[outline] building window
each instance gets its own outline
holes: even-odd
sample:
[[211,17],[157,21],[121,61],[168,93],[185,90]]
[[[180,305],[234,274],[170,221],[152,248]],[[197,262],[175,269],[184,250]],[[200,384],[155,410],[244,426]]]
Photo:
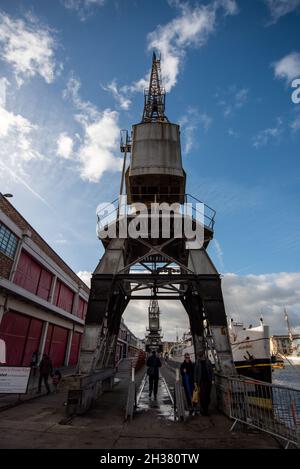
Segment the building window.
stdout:
[[0,251],[2,252],[9,257],[14,258],[18,242],[18,238],[4,225],[0,222]]

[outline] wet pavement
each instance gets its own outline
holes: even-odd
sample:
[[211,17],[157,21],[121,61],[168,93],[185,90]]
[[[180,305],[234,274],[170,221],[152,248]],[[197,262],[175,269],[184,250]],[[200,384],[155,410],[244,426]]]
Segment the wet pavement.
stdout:
[[157,399],[154,399],[153,395],[149,398],[149,382],[145,374],[141,387],[138,393],[137,400],[137,405],[136,414],[139,414],[151,412],[159,419],[164,419],[174,421],[174,408],[172,395],[170,395],[170,391],[164,378],[160,376],[158,384],[158,388]]
[[[0,448],[68,448],[129,449],[133,448],[150,449],[190,449],[213,448],[278,448],[277,442],[272,438],[259,432],[249,431],[245,432],[238,429],[232,433],[229,430],[233,422],[223,415],[213,411],[209,417],[196,416],[187,418],[186,422],[174,421],[172,402],[163,378],[165,378],[172,396],[172,385],[175,376],[173,371],[163,366],[159,383],[157,401],[149,398],[148,379],[140,395],[138,408],[131,423],[124,420],[127,392],[130,375],[129,371],[123,370],[116,376],[119,380],[111,392],[106,393],[101,396],[96,406],[84,415],[73,418],[66,424],[62,424],[66,420],[65,410],[66,392],[44,396],[0,412]],[[145,375],[145,368],[136,374],[139,387]]]

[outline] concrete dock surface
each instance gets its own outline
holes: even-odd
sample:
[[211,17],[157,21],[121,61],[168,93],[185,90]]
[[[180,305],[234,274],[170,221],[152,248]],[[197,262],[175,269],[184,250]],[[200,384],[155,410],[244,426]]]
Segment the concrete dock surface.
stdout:
[[[40,397],[23,403],[0,412],[0,448],[30,448],[34,449],[45,448],[62,448],[73,449],[82,448],[105,449],[180,449],[271,448],[275,449],[280,447],[276,440],[266,434],[250,429],[236,428],[234,432],[229,431],[233,422],[224,415],[212,409],[209,416],[188,416],[185,422],[174,421],[174,412],[162,378],[160,379],[157,400],[149,399],[147,383],[142,394],[137,411],[132,421],[124,422],[124,416],[129,376],[128,370],[124,369],[117,374],[117,382],[112,391],[102,395],[94,408],[84,415],[67,420],[65,412],[65,404],[68,393],[64,390],[58,393]],[[173,378],[172,371],[164,367],[161,373],[169,383]],[[137,374],[137,381],[140,383],[144,375],[144,369]]]

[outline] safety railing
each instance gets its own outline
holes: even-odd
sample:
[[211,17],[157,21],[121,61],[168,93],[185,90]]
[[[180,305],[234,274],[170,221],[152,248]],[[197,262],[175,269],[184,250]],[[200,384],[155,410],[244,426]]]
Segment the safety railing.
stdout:
[[[185,217],[189,217],[204,225],[208,229],[212,231],[214,230],[216,211],[209,206],[190,194],[144,194],[141,193],[137,194],[131,194],[131,197],[136,196],[141,202],[147,200],[147,204],[155,203],[162,204],[165,197],[168,201],[169,196],[176,199],[182,198],[185,202],[179,204],[179,210],[178,215]],[[128,205],[126,195],[124,195],[114,200],[109,204],[100,204],[97,209],[97,230],[100,232],[108,227],[108,225],[115,223],[118,219],[120,221],[128,217],[134,217],[136,212],[135,203],[129,204]]]
[[126,405],[125,412],[125,420],[132,420],[133,418],[134,412],[136,408],[137,404],[136,381],[135,383],[135,369],[133,366],[131,369],[131,378],[129,383],[128,390]]
[[287,448],[290,444],[300,448],[300,390],[295,389],[263,382],[243,377],[227,377],[216,374],[215,379],[217,395],[219,407],[227,415],[234,420],[231,430],[240,422],[254,428],[258,429],[284,441]]
[[174,398],[173,402],[174,408],[174,414],[175,420],[181,421],[185,421],[186,420],[185,409],[185,403],[183,386],[182,385],[179,376],[179,369],[176,369],[176,376],[174,390]]

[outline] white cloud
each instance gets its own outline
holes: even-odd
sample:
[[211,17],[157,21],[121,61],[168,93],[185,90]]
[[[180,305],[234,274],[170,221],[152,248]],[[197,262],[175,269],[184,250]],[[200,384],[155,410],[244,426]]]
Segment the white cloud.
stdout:
[[224,117],[232,116],[235,112],[245,106],[248,101],[249,89],[245,88],[238,89],[234,84],[220,96],[221,93],[217,92],[215,96],[219,99],[217,103],[223,109],[223,113]]
[[78,15],[81,21],[85,21],[88,17],[92,15],[94,10],[94,7],[100,7],[104,5],[105,1],[106,0],[62,0],[63,5],[67,8],[67,9],[75,11]]
[[[227,318],[241,321],[246,325],[258,325],[261,314],[264,318],[264,322],[269,325],[271,334],[286,333],[286,325],[283,314],[284,307],[288,310],[291,326],[295,332],[300,332],[300,273],[289,273],[284,272],[256,275],[252,274],[244,276],[231,273],[223,274],[222,287]],[[159,304],[161,314],[160,318],[164,340],[175,340],[176,332],[181,337],[183,333],[189,329],[189,322],[187,314],[180,301],[169,301],[161,300]],[[130,302],[124,313],[124,319],[129,328],[140,338],[144,338],[148,321],[148,300],[136,300]],[[90,287],[91,272],[81,271],[76,274]]]
[[176,84],[180,68],[182,64],[185,54],[185,50],[190,47],[202,47],[206,42],[208,38],[215,30],[217,11],[222,8],[224,15],[233,15],[237,13],[237,6],[235,0],[216,0],[207,5],[199,5],[192,9],[185,3],[176,2],[176,5],[180,8],[181,14],[165,25],[163,26],[159,25],[155,30],[148,35],[148,50],[156,49],[161,53],[162,59],[161,65],[163,82],[167,92]]
[[79,271],[77,274],[80,279],[90,288],[91,284],[91,281],[92,273],[88,271]]
[[34,148],[33,141],[33,136],[34,132],[38,127],[20,114],[15,114],[7,109],[6,104],[7,87],[9,86],[9,81],[5,78],[0,78],[0,137],[1,139],[0,154],[4,161],[10,162],[12,166],[23,170],[23,163],[35,159],[42,158],[41,154]]
[[300,115],[298,115],[293,121],[290,125],[290,127],[294,133],[295,132],[300,131]]
[[[114,98],[117,102],[120,107],[124,110],[128,110],[130,108],[131,104],[131,100],[125,96],[126,92],[126,91],[123,94],[122,89],[118,89],[117,83],[114,79],[111,83],[105,86],[102,86],[103,89],[107,91],[111,92]],[[126,86],[125,89],[126,90]]]
[[14,181],[19,185],[23,185],[27,190],[37,198],[44,204],[53,211],[53,209],[45,199],[28,184],[25,182],[23,175],[22,177],[18,176],[17,171],[16,173],[16,168],[15,166],[13,170],[9,167],[0,159],[0,169],[1,167],[0,177],[2,176],[6,181],[7,174]]
[[85,122],[96,118],[98,114],[97,108],[93,104],[88,101],[82,100],[79,94],[79,91],[81,86],[81,82],[76,78],[72,76],[68,81],[66,88],[63,92],[63,97],[66,99],[70,99],[73,103],[77,111],[80,113],[76,115],[77,120],[81,122]]
[[222,249],[220,243],[215,239],[214,238],[213,242],[216,252],[217,258],[218,258],[221,269],[224,270],[223,249],[222,251]]
[[235,105],[238,109],[239,108],[243,107],[246,103],[248,99],[248,94],[249,90],[244,88],[240,90],[235,94]]
[[0,12],[0,43],[2,43],[0,54],[1,59],[10,64],[13,68],[17,82],[20,86],[26,78],[30,78],[39,75],[49,84],[54,80],[56,66],[54,54],[55,42],[48,28],[40,26],[34,18],[28,17],[26,21],[22,19],[13,19],[7,14]]
[[89,123],[84,124],[85,135],[83,143],[80,147],[78,153],[81,164],[81,177],[85,180],[92,182],[98,182],[105,171],[117,172],[121,170],[122,164],[122,159],[114,156],[114,152],[117,150],[120,133],[120,130],[118,126],[118,113],[107,109],[100,113],[97,119]]
[[285,79],[288,85],[294,78],[300,77],[300,53],[296,52],[292,52],[273,64],[274,69],[275,77],[281,79]]
[[195,147],[196,143],[196,132],[198,128],[199,124],[201,124],[205,132],[208,130],[212,122],[212,118],[205,113],[200,113],[197,108],[193,107],[189,107],[186,112],[186,113],[179,121],[180,126],[184,141],[184,152],[187,154]]
[[57,141],[57,155],[61,157],[66,159],[70,159],[72,157],[73,147],[74,142],[73,142],[72,138],[68,136],[65,132],[64,132],[59,135],[59,137]]
[[76,155],[79,165],[79,169],[82,179],[92,182],[98,182],[105,171],[116,172],[121,170],[122,164],[122,159],[115,156],[115,152],[118,146],[120,135],[120,129],[118,125],[118,112],[107,109],[100,111],[92,104],[88,101],[83,101],[79,95],[79,90],[81,85],[79,81],[73,77],[69,81],[63,96],[71,98],[77,112],[75,118],[82,127],[83,132],[82,141]]
[[[283,309],[287,307],[291,324],[295,332],[300,332],[300,317],[299,313],[300,307],[300,273],[284,273],[256,274],[241,276],[230,273],[224,274],[222,281],[222,289],[225,303],[225,307],[228,320],[232,318],[243,322],[247,327],[250,323],[254,326],[259,324],[261,314],[264,318],[264,322],[269,325],[271,334],[286,333],[286,325],[283,315]],[[189,320],[186,312],[179,301],[159,301],[161,323],[164,340],[175,340],[177,330],[179,337],[189,329]],[[125,322],[137,336],[144,337],[145,331],[148,324],[147,310],[149,301],[137,300],[129,303],[124,315]]]
[[229,129],[228,130],[228,135],[235,138],[239,137],[239,133],[235,131],[231,128]]
[[[0,106],[5,106],[6,104],[6,92],[7,88],[10,84],[8,80],[4,77],[0,78]],[[1,126],[1,122],[0,124]]]
[[[217,20],[217,13],[221,10],[224,16],[237,14],[238,10],[237,5],[235,0],[214,0],[207,5],[198,5],[193,8],[180,0],[169,0],[170,6],[179,9],[179,14],[172,20],[163,26],[158,25],[156,29],[148,34],[147,41],[148,50],[152,52],[155,48],[161,55],[161,62],[162,82],[164,87],[167,92],[176,84],[180,70],[182,67],[186,51],[189,47],[203,47],[209,36],[215,32]],[[149,85],[150,70],[146,75],[138,80],[128,85],[118,87],[115,80],[104,88],[113,93],[112,94],[122,109],[129,109],[131,102],[129,95],[138,92],[143,92]]]
[[283,129],[282,125],[283,123],[281,118],[277,118],[276,122],[276,126],[272,128],[268,128],[261,131],[254,137],[253,141],[253,145],[256,149],[257,148],[264,146],[270,142],[268,141],[278,140],[278,139],[282,133]]
[[[188,316],[180,301],[163,300],[159,302],[160,312],[160,323],[162,330],[163,340],[175,341],[177,333],[180,338],[190,327]],[[124,320],[127,325],[134,334],[141,339],[145,337],[146,329],[149,326],[148,313],[149,300],[134,300],[129,303],[124,313]]]
[[286,324],[284,320],[283,313],[284,308],[288,309],[291,324],[294,329],[300,331],[300,273],[284,273],[276,273],[256,275],[239,276],[231,273],[225,274],[222,283],[225,303],[228,320],[231,316],[236,320],[243,321],[247,327],[250,324],[254,325],[258,324],[259,317],[262,315],[266,324],[270,325],[271,329],[271,334],[286,332]]
[[272,20],[271,23],[275,23],[283,16],[296,10],[300,7],[300,0],[265,0],[265,2],[269,8]]

